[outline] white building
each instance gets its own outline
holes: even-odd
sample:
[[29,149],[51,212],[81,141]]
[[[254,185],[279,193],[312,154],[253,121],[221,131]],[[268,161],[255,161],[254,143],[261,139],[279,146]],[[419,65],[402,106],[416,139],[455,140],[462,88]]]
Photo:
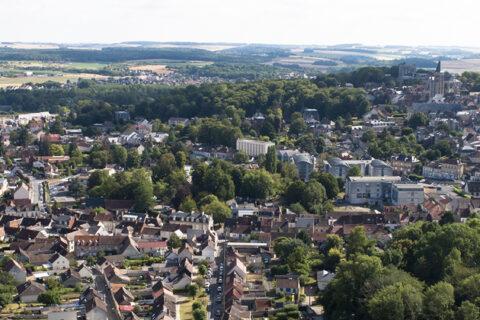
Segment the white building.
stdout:
[[267,153],[268,149],[269,148],[275,145],[274,143],[255,140],[243,139],[237,139],[236,145],[236,149],[239,151],[243,151],[244,152],[249,156],[258,156]]
[[347,178],[345,188],[347,201],[351,204],[360,205],[364,204],[373,205],[380,205],[391,200],[392,184],[401,181],[401,177],[395,176],[370,176],[366,177],[356,176]]
[[410,205],[418,205],[424,203],[424,186],[417,184],[400,184],[394,183],[392,189],[392,193],[391,200],[392,204],[397,206]]

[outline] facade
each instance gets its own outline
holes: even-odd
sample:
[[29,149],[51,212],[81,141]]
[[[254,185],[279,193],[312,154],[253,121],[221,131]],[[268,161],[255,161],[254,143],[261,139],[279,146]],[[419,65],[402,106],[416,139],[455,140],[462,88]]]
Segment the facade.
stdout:
[[411,205],[418,205],[424,203],[424,189],[422,185],[414,184],[402,184],[394,183],[392,189],[391,203],[396,206]]
[[324,167],[325,171],[333,175],[333,176],[341,178],[345,180],[350,170],[355,167],[359,168],[361,176],[393,176],[393,168],[389,165],[382,161],[377,159],[363,160],[343,160],[339,158],[331,158],[324,162]]
[[241,151],[245,152],[248,156],[252,156],[255,157],[261,155],[265,155],[270,147],[274,146],[275,144],[271,142],[260,141],[258,140],[241,139],[237,139],[236,143],[236,147],[237,151]]
[[460,160],[454,159],[448,159],[446,160],[432,163],[423,167],[422,174],[425,178],[429,179],[440,180],[455,180],[459,179],[463,176],[464,170],[464,164]]
[[393,174],[398,175],[407,175],[412,174],[414,170],[416,165],[421,163],[420,162],[415,156],[397,155],[399,156],[392,156],[389,162],[390,166],[392,167],[393,173]]
[[179,211],[169,215],[169,223],[171,224],[178,225],[182,226],[182,225],[190,227],[194,230],[201,230],[205,232],[210,231],[213,227],[213,221],[212,217],[203,213],[188,213]]
[[346,199],[350,204],[361,205],[381,205],[386,202],[389,202],[391,198],[392,184],[396,182],[400,182],[401,178],[397,176],[371,176],[367,177],[347,177],[345,188],[346,194]]

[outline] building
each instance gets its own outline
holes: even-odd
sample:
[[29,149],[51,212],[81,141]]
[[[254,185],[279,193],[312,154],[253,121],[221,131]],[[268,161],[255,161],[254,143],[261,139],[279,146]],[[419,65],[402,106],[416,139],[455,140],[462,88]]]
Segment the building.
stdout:
[[114,116],[115,121],[118,122],[128,122],[130,119],[130,115],[128,111],[115,111]]
[[12,258],[11,258],[5,263],[4,268],[4,270],[12,276],[18,283],[22,283],[26,282],[27,272],[23,265]]
[[168,119],[168,124],[171,126],[187,126],[189,123],[190,125],[190,120],[186,118],[172,117]]
[[437,96],[444,96],[445,92],[445,77],[443,73],[441,71],[441,63],[439,60],[435,73],[430,77],[429,77],[427,85],[430,99],[432,99]]
[[463,176],[464,170],[464,164],[460,160],[456,159],[448,159],[446,160],[434,162],[428,165],[423,166],[422,174],[425,178],[429,179],[440,180],[455,180],[459,179]]
[[392,168],[394,176],[395,175],[408,175],[414,172],[415,167],[420,164],[420,161],[415,156],[409,155],[400,155],[396,156],[392,156],[390,159],[389,163]]
[[424,203],[424,186],[417,184],[404,184],[394,183],[392,187],[391,204],[396,206],[413,205],[418,205]]
[[201,230],[205,232],[210,231],[213,227],[213,221],[212,217],[203,213],[188,213],[179,211],[169,215],[168,218],[169,223],[173,225],[187,226],[195,230]]
[[274,146],[275,144],[271,142],[260,141],[258,140],[241,139],[237,139],[236,143],[236,147],[237,151],[241,151],[245,152],[248,156],[252,156],[255,157],[261,155],[265,155],[270,147]]
[[294,163],[297,168],[298,173],[300,178],[305,181],[308,181],[311,174],[315,169],[316,165],[316,158],[308,153],[302,153],[296,150],[280,150],[276,152],[280,161],[286,162],[290,162]]
[[415,64],[410,64],[402,63],[398,66],[399,70],[398,76],[399,80],[403,80],[410,79],[414,78],[416,74],[416,68]]
[[346,195],[346,199],[350,204],[361,205],[367,204],[370,205],[381,205],[386,202],[389,202],[391,198],[392,184],[396,182],[400,182],[401,178],[397,176],[372,176],[362,177],[357,176],[353,177],[347,177],[345,188]]
[[343,160],[339,158],[331,158],[324,162],[324,170],[329,173],[336,177],[342,178],[344,181],[352,168],[357,167],[360,171],[360,175],[365,176],[393,176],[393,170],[391,166],[386,163],[382,161],[377,159],[361,160]]
[[283,293],[287,295],[298,295],[300,292],[300,284],[299,275],[287,274],[285,275],[279,275],[275,276],[276,284],[276,289],[277,293]]

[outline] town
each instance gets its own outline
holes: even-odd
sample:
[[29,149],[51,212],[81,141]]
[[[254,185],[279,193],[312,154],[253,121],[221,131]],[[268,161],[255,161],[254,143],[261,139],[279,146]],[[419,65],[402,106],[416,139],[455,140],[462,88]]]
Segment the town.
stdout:
[[[367,314],[370,319],[381,319],[389,297],[379,295],[393,290],[390,296],[419,294],[425,285],[423,308],[408,311],[427,315],[441,312],[436,296],[450,291],[451,298],[445,308],[453,308],[453,291],[462,302],[456,313],[480,312],[471,301],[480,296],[476,290],[480,232],[477,213],[480,208],[480,91],[480,76],[474,73],[452,74],[443,71],[440,61],[435,69],[427,70],[405,63],[389,68],[365,67],[347,74],[325,74],[310,80],[273,80],[257,84],[210,84],[202,88],[171,89],[138,87],[126,93],[125,87],[79,81],[76,88],[37,88],[0,91],[1,181],[0,250],[0,316],[9,319],[89,320],[104,319],[281,319],[345,319],[350,314]],[[153,98],[136,100],[129,97],[144,91]],[[369,308],[360,311],[358,299],[365,299]],[[190,106],[182,95],[198,102]],[[157,94],[170,95],[159,102]]]

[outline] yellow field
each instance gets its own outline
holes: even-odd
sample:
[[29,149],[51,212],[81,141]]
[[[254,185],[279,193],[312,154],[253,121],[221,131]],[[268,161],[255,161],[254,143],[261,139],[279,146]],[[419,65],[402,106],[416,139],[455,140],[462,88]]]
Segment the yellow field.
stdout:
[[159,74],[166,74],[171,72],[172,71],[168,70],[166,65],[154,64],[150,65],[140,65],[130,66],[129,68],[130,70],[145,71],[153,72]]

